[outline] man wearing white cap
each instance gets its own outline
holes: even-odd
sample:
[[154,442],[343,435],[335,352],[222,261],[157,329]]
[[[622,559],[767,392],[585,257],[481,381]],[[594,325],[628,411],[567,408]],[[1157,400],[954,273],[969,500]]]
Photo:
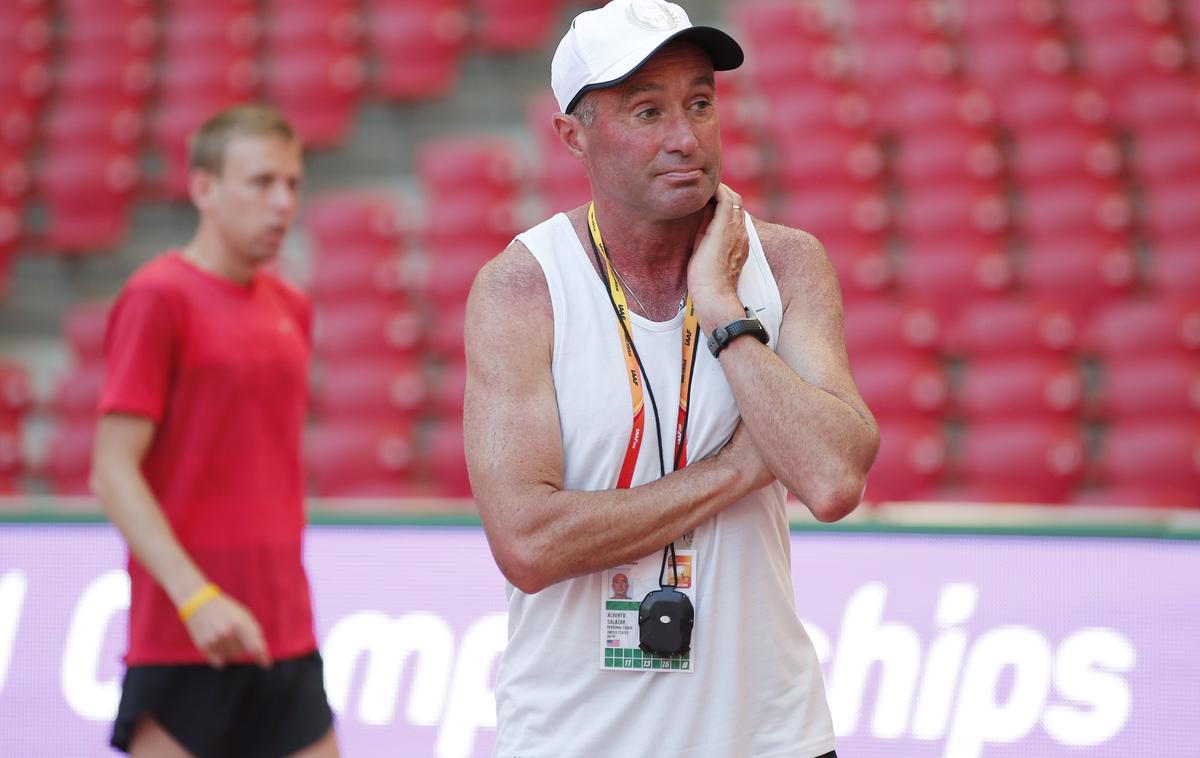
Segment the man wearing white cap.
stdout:
[[[784,487],[790,489],[823,521],[839,520],[856,506],[878,446],[878,427],[850,379],[837,283],[820,243],[802,231],[754,220],[720,178],[721,159],[714,71],[737,68],[744,57],[738,44],[721,30],[692,26],[682,7],[659,0],[615,0],[576,17],[553,58],[551,79],[560,108],[553,124],[565,148],[587,168],[593,202],[528,229],[479,273],[468,304],[465,436],[472,485],[493,553],[509,584],[509,642],[497,676],[497,756],[735,756],[809,758],[834,754],[834,736],[815,652],[794,610]],[[607,577],[617,568],[628,579],[628,599],[612,599]]]

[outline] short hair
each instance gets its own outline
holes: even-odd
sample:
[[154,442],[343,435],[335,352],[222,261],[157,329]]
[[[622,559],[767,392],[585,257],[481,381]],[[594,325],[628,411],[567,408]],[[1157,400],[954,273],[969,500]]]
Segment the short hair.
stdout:
[[576,117],[584,127],[589,129],[594,125],[597,113],[598,99],[594,91],[590,91],[585,93],[575,105],[569,114]]
[[283,116],[273,107],[260,104],[252,104],[231,107],[216,114],[207,120],[189,139],[189,169],[206,171],[219,176],[222,172],[226,150],[232,139],[238,136],[274,136],[290,142],[297,139],[295,131]]

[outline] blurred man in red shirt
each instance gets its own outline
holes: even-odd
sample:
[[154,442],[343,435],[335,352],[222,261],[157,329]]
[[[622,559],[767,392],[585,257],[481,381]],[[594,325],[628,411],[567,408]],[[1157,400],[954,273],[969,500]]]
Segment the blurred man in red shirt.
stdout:
[[275,258],[296,213],[303,170],[301,145],[289,125],[272,108],[245,105],[218,114],[200,128],[190,146],[190,194],[201,220],[189,244],[149,261],[132,276],[111,312],[106,339],[106,371],[91,483],[106,512],[128,542],[131,595],[126,677],[111,744],[136,756],[336,756],[338,752],[314,632],[308,584],[302,563],[304,519],[301,438],[306,411],[311,312],[305,297],[262,268]]

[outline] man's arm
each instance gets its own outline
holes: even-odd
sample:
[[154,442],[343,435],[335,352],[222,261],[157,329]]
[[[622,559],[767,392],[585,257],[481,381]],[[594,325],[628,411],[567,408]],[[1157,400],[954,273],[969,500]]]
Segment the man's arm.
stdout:
[[553,337],[552,308],[544,275],[533,256],[517,242],[480,271],[468,301],[466,329],[467,381],[464,409],[465,446],[472,487],[491,549],[502,572],[520,590],[531,593],[568,578],[617,566],[653,553],[751,491],[773,479],[740,429],[718,455],[695,463],[654,482],[629,489],[586,492],[563,488],[563,450],[551,365]]
[[[879,445],[878,426],[854,385],[844,344],[842,306],[836,277],[821,244],[809,234],[779,225],[759,223],[755,226],[779,286],[785,309],[775,352],[753,339],[736,338],[718,356],[737,403],[744,424],[769,469],[822,521],[836,521],[856,508]],[[701,324],[706,333],[744,315],[736,294],[734,272],[740,272],[746,253],[746,234],[742,214],[731,209],[742,200],[722,185],[712,221],[698,245],[688,274]]]
[[[209,581],[179,543],[141,472],[141,462],[152,441],[156,426],[150,419],[128,414],[110,413],[104,415],[98,425],[91,477],[91,487],[99,499],[108,517],[124,537],[132,554],[165,591],[178,608]],[[228,661],[249,653],[261,666],[269,666],[271,661],[260,627],[248,610],[227,595],[222,594],[199,607],[186,623],[193,641],[214,667],[220,668]]]

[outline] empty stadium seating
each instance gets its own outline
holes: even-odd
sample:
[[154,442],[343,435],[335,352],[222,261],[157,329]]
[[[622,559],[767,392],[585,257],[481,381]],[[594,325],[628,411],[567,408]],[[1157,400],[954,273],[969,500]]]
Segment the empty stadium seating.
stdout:
[[[1200,348],[1200,77],[1196,75],[1200,6],[1193,0],[1023,0],[1016,2],[897,0],[742,0],[721,9],[748,51],[745,71],[719,75],[725,175],[757,218],[800,226],[821,238],[840,279],[853,372],[885,432],[867,496],[877,499],[943,498],[1198,506],[1195,462],[1187,463],[1200,413],[1196,363]],[[0,293],[13,259],[31,253],[101,254],[126,240],[135,203],[186,198],[185,138],[211,113],[230,104],[266,98],[284,109],[311,148],[335,150],[354,139],[362,103],[384,101],[402,109],[453,97],[465,65],[549,58],[563,14],[581,9],[557,0],[119,0],[25,0],[0,4]],[[545,88],[513,92],[525,105],[524,124],[482,124],[404,145],[418,202],[376,189],[327,187],[305,203],[308,283],[316,308],[313,432],[308,456],[314,493],[336,496],[470,493],[461,448],[464,307],[474,276],[527,222],[587,201],[587,176],[550,127],[557,105]],[[42,395],[54,431],[40,469],[20,462],[21,411],[0,411],[0,489],[13,491],[30,470],[57,492],[84,492],[106,308],[82,305],[63,321],[73,363]]]

